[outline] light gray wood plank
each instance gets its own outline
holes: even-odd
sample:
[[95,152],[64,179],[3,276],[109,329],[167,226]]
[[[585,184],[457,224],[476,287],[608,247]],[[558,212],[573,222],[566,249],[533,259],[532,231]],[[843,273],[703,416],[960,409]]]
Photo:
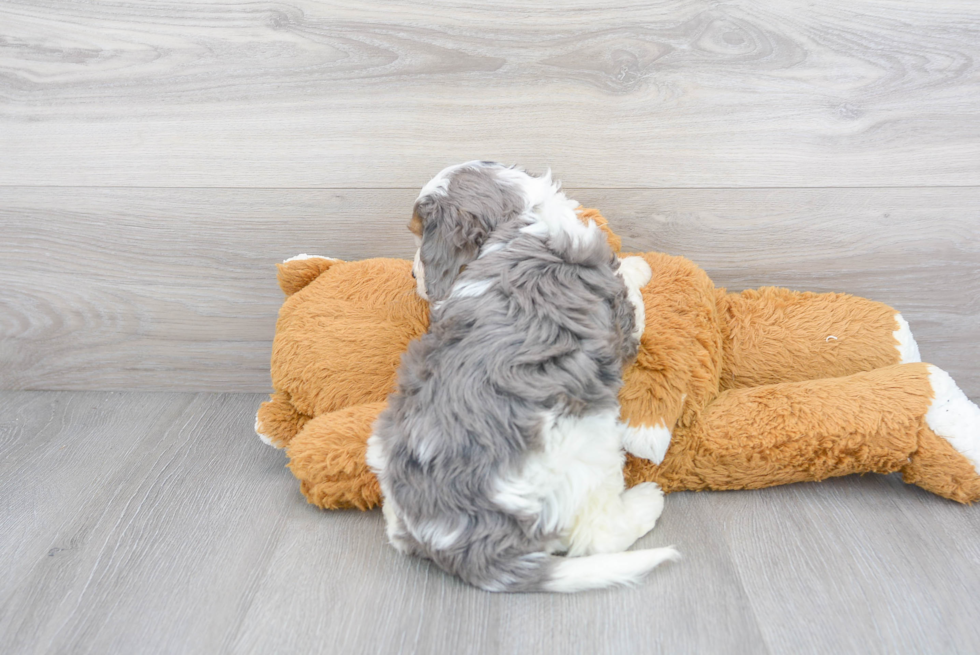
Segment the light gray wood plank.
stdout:
[[[33,444],[29,427],[7,450],[19,459],[19,476],[3,490],[19,507],[4,518],[4,541],[24,540],[29,546],[12,565],[16,574],[0,588],[0,651],[47,653],[217,652],[251,601],[256,572],[266,568],[283,529],[284,508],[297,501],[295,483],[282,468],[283,456],[262,446],[251,431],[252,416],[260,398],[253,396],[211,396],[123,394],[58,394],[62,405],[78,404],[83,408],[72,413],[58,406],[32,410],[35,425],[56,422],[66,427],[46,441],[58,451],[56,459],[71,461],[74,467],[57,466]],[[59,485],[79,495],[66,504],[52,494],[31,491],[31,478],[47,486]],[[22,500],[34,496],[34,521],[24,525]],[[16,403],[25,394],[9,396]]]
[[980,571],[975,543],[977,534],[978,508],[959,505],[901,483],[898,477],[854,476],[817,483],[802,484],[757,491],[712,493],[712,506],[763,634],[773,653],[867,652],[874,653],[975,652],[980,646],[980,627],[975,618],[980,605],[974,590],[980,587]]
[[0,80],[0,185],[419,187],[434,171],[454,162],[486,157],[541,168],[553,165],[571,186],[617,187],[877,186],[976,185],[980,182],[980,8],[973,0],[942,0],[912,4],[890,0],[779,1],[761,4],[748,0],[580,3],[532,7],[520,2],[378,2],[294,0],[269,6],[227,1],[188,3],[5,0],[0,7],[3,40]]
[[[277,286],[275,264],[300,252],[327,253],[350,259],[407,253],[411,240],[404,228],[411,205],[410,191],[362,191],[352,192],[244,190],[76,189],[0,189],[0,304],[0,387],[112,389],[147,388],[178,390],[266,390],[269,386],[269,359],[277,312],[284,296]],[[397,225],[397,236],[385,237],[377,228]]]
[[324,512],[304,503],[280,453],[262,445],[251,432],[251,415],[261,398],[255,395],[0,392],[0,474],[5,510],[0,517],[0,553],[10,574],[0,578],[0,652],[35,653],[404,653],[452,654],[509,652],[562,653],[685,652],[699,653],[974,652],[980,647],[977,532],[980,513],[905,485],[893,477],[855,477],[748,492],[682,493],[670,495],[660,525],[637,546],[677,545],[685,559],[657,570],[641,587],[567,596],[540,594],[492,595],[466,586],[422,561],[400,555],[386,544],[380,512]]
[[[269,568],[232,650],[237,652],[384,653],[591,653],[602,655],[632,652],[763,653],[767,650],[715,522],[706,520],[705,495],[675,494],[659,526],[636,547],[653,547],[674,543],[685,552],[684,564],[662,567],[637,589],[619,589],[573,595],[541,594],[492,595],[468,586],[427,563],[401,555],[385,543],[383,520],[379,511],[363,514],[321,512],[297,507],[290,517],[291,532],[283,538],[273,560],[283,564]],[[288,620],[269,621],[269,617],[282,616],[286,607],[294,609]],[[298,630],[297,624],[312,624],[310,630]],[[309,569],[323,573],[310,577]]]
[[[39,189],[0,188],[0,348],[0,388],[261,391],[268,389],[271,340],[282,295],[275,283],[275,263],[301,252],[354,259],[376,256],[410,257],[415,249],[406,225],[415,190]],[[772,284],[813,291],[844,291],[886,302],[903,312],[918,339],[924,358],[948,370],[973,399],[980,395],[980,188],[916,189],[568,190],[579,201],[603,210],[630,250],[656,250],[687,256],[706,269],[717,284],[734,290]]]
[[[594,599],[584,596],[525,596],[522,604],[512,603],[502,627],[502,652],[531,652],[556,653],[572,651],[615,654],[624,652],[769,653],[768,649],[740,579],[740,574],[715,522],[709,519],[711,497],[707,494],[681,493],[668,497],[668,506],[654,531],[639,541],[634,548],[653,547],[673,544],[681,551],[683,559],[678,563],[655,571],[646,582],[634,590],[612,590],[596,593]],[[541,616],[547,610],[554,618],[555,632],[562,637],[549,636],[542,628]]]
[[[83,531],[58,538],[66,523],[95,496],[104,497],[126,461],[140,455],[147,445],[143,435],[169,426],[190,402],[190,396],[121,395],[108,393],[4,392],[0,394],[0,495],[3,511],[0,523],[0,589],[8,591],[24,584],[24,577],[35,563],[70,558],[88,535]],[[130,439],[117,439],[127,434]]]
[[[283,455],[262,445],[250,430],[251,415],[260,399],[252,395],[224,395],[1,392],[0,405],[17,430],[0,432],[4,467],[21,471],[3,490],[16,509],[3,517],[2,536],[32,544],[24,555],[6,562],[15,574],[0,586],[0,649],[4,652],[152,653],[279,652],[415,652],[419,653],[570,652],[612,653],[625,647],[653,644],[696,648],[700,652],[760,653],[765,649],[751,615],[731,609],[748,605],[713,522],[683,520],[685,514],[703,515],[702,496],[679,496],[678,509],[644,545],[679,544],[699,567],[686,576],[667,566],[643,588],[573,596],[493,595],[465,586],[420,561],[402,556],[386,544],[380,512],[323,512],[303,502],[295,481],[282,467]],[[76,465],[70,470],[53,469],[60,485],[75,486],[73,504],[49,494],[34,502],[35,520],[19,530],[21,498],[35,496],[26,481],[49,473],[52,452]],[[699,588],[717,586],[711,597],[700,597]],[[709,633],[698,627],[710,619],[714,628]]]

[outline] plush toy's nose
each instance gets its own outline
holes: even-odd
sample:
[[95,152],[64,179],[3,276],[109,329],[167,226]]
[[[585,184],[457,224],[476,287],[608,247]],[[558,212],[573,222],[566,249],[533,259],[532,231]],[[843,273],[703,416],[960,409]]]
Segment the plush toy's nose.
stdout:
[[414,280],[416,278],[416,274],[414,270],[412,270],[412,273],[411,273]]

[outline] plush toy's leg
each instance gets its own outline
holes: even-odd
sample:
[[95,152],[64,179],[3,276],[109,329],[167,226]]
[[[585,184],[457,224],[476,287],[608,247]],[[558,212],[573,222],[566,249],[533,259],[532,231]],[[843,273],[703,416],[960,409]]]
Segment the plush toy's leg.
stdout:
[[627,482],[657,481],[665,491],[715,489],[751,489],[857,473],[902,471],[906,480],[940,495],[965,503],[980,499],[980,410],[968,400],[945,373],[926,364],[902,364],[839,378],[780,384],[725,391],[688,426],[677,428],[661,465],[631,457],[627,466]]
[[255,432],[264,443],[276,448],[284,448],[289,442],[304,426],[310,417],[298,412],[290,400],[289,394],[282,392],[277,392],[270,395],[270,400],[262,403],[256,415]]
[[901,363],[920,362],[918,349],[907,322],[892,308],[882,303],[844,294],[828,293],[802,293],[780,288],[768,287],[735,294],[720,295],[718,304],[724,342],[724,365],[720,380],[721,390],[843,376]]
[[330,257],[313,256],[302,254],[288,259],[277,265],[278,271],[277,279],[280,287],[287,296],[292,294],[306,286],[324,272],[341,261]]
[[308,421],[288,444],[289,468],[300,481],[301,491],[310,503],[328,509],[353,508],[366,510],[381,503],[381,490],[376,478],[366,464],[367,441],[370,436],[373,423],[385,406],[384,401],[359,405],[318,416]]
[[928,364],[930,386],[934,395],[925,417],[927,428],[920,431],[918,448],[910,457],[908,464],[903,467],[903,479],[935,493],[960,502],[970,503],[980,499],[980,408],[969,400],[946,372]]

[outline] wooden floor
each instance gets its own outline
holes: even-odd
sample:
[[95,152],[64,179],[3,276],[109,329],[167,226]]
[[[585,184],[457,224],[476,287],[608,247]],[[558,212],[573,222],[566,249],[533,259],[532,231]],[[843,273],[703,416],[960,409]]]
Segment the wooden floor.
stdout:
[[470,588],[422,561],[405,557],[386,544],[381,512],[324,512],[305,503],[282,455],[253,437],[251,415],[262,395],[92,392],[1,392],[0,401],[0,653],[409,653],[454,655],[467,653],[602,654],[643,653],[977,653],[980,647],[980,513],[905,485],[894,477],[857,477],[750,492],[680,493],[669,496],[661,523],[640,545],[677,545],[685,559],[655,571],[641,587],[567,596],[543,594],[496,595]]
[[628,248],[689,256],[729,290],[773,284],[804,290],[849,292],[889,303],[908,319],[925,359],[949,371],[970,397],[980,401],[980,4],[973,0],[726,0],[567,0],[279,0],[267,4],[229,0],[0,0],[0,653],[639,653],[980,653],[980,511],[938,499],[891,477],[852,478],[759,491],[672,495],[647,545],[677,544],[686,559],[658,571],[639,589],[566,596],[497,596],[475,591],[386,546],[379,512],[323,512],[305,504],[280,452],[264,447],[252,433],[254,412],[269,387],[269,357],[280,294],[274,263],[302,252],[352,259],[411,255],[415,246],[405,226],[419,187],[446,164],[485,158],[554,171],[575,199],[603,211]]

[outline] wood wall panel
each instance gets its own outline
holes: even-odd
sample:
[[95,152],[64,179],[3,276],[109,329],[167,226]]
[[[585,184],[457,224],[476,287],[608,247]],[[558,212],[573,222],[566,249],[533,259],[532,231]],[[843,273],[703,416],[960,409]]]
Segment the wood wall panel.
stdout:
[[[354,259],[376,256],[410,257],[415,249],[406,225],[415,190],[65,189],[5,188],[0,193],[0,375],[0,388],[59,389],[127,389],[257,391],[268,389],[268,360],[281,293],[275,282],[275,263],[301,252]],[[947,189],[620,190],[568,189],[571,196],[603,210],[630,250],[656,250],[687,256],[706,269],[718,285],[735,290],[770,284],[815,291],[846,291],[886,302],[903,311],[918,339],[924,358],[949,370],[973,398],[980,395],[980,188]]]
[[923,186],[980,185],[980,5],[970,0],[910,3],[893,0],[782,1],[778,2],[675,0],[654,3],[376,2],[286,0],[277,3],[85,2],[4,0],[0,13],[0,185],[417,188],[444,165],[477,158],[556,167],[571,187]]

